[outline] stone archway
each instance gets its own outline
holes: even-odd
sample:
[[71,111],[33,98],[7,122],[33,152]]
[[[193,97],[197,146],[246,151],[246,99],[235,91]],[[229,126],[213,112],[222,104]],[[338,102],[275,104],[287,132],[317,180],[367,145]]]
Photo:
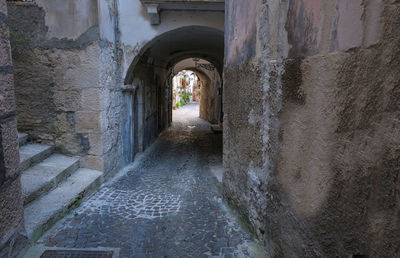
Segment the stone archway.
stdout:
[[201,90],[200,95],[202,96],[200,100],[200,112],[199,117],[213,124],[218,124],[222,122],[222,76],[221,74],[214,65],[206,60],[197,58],[187,58],[175,64],[173,68],[173,75],[177,74],[180,70],[189,70],[194,72],[197,76],[201,84]]
[[[144,150],[154,142],[158,135],[170,125],[171,119],[171,85],[170,81],[175,65],[184,60],[190,58],[197,58],[207,60],[209,64],[215,67],[216,73],[220,76],[222,72],[224,53],[224,32],[213,28],[202,26],[186,26],[166,32],[156,37],[145,45],[133,60],[129,68],[124,81],[126,90],[124,98],[125,114],[129,114],[123,120],[123,127],[124,161],[127,164],[133,160],[136,153]],[[131,109],[136,109],[137,113],[130,112]]]

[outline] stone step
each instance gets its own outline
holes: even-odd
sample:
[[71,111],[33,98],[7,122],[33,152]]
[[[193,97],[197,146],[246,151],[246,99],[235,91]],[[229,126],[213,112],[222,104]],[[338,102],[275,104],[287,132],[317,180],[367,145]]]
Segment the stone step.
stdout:
[[70,211],[77,206],[78,202],[86,196],[90,195],[95,189],[101,185],[103,177],[102,178],[103,173],[95,170],[80,168],[56,188],[24,207],[25,219],[25,227],[29,238],[33,241],[37,240],[60,219],[66,215]]
[[53,189],[63,180],[69,176],[75,171],[79,168],[79,158],[74,157],[70,157],[63,155],[57,154],[53,154],[53,155],[36,165],[28,169],[23,173],[21,177],[23,197],[25,205],[38,198],[40,195]]
[[28,134],[22,133],[18,133],[18,137],[19,145],[20,147],[25,145],[27,143],[28,139]]
[[23,171],[27,169],[35,164],[40,162],[47,158],[48,157],[53,153],[53,148],[54,147],[45,145],[37,144],[27,144],[23,146],[22,145],[19,149],[20,157],[20,170]]

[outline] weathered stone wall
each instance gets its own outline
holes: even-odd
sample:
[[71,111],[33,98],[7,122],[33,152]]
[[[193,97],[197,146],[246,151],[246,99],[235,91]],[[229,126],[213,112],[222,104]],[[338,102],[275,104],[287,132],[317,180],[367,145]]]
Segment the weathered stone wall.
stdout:
[[212,71],[203,71],[206,76],[200,76],[201,80],[200,97],[201,95],[200,102],[200,118],[201,118],[214,124],[218,124],[220,116],[220,105],[221,100],[218,98],[222,98],[219,94],[219,90],[221,87],[221,82],[220,75],[216,69]]
[[[113,2],[108,0],[100,1],[95,0],[85,1],[60,1],[36,1],[32,3],[23,3],[9,2],[10,18],[10,25],[15,34],[12,40],[16,82],[17,116],[20,130],[28,133],[34,141],[55,145],[57,151],[69,155],[81,155],[81,166],[104,171],[108,177],[120,169],[121,141],[120,119],[122,104],[122,94],[119,87],[121,83],[119,58],[114,35],[117,31],[114,27],[116,17]],[[20,39],[27,40],[20,44]]]
[[13,76],[13,70],[11,56],[11,50],[9,40],[9,33],[6,0],[0,0],[0,215],[0,257],[8,257],[9,253],[13,258],[18,252],[26,239],[21,233],[25,232],[23,215],[24,215],[20,180],[18,144],[17,125],[15,111],[15,100]]
[[[116,174],[123,166],[121,162],[122,150],[122,138],[121,119],[125,119],[122,115],[123,104],[122,101],[123,97],[120,86],[122,85],[122,79],[120,76],[120,55],[114,43],[101,40],[99,44],[100,48],[100,59],[98,62],[100,65],[100,76],[98,82],[101,91],[99,94],[100,102],[102,106],[100,113],[101,132],[93,137],[99,136],[92,141],[95,147],[99,146],[99,151],[91,153],[89,157],[93,157],[95,161],[98,157],[103,165],[102,169],[106,174],[106,179],[107,179]],[[96,145],[98,142],[100,146]]]
[[229,0],[227,4],[226,60],[224,82],[224,190],[226,195],[249,223],[255,234],[264,241],[272,254],[290,257],[326,257],[364,254],[373,257],[395,257],[400,255],[398,247],[400,243],[399,212],[400,134],[398,118],[400,114],[399,92],[400,74],[400,2],[392,0],[380,1],[314,1],[302,0],[280,1],[249,1],[244,7],[242,1]]
[[[49,9],[52,5],[44,7],[34,3],[19,3],[9,2],[10,26],[16,36],[12,37],[13,54],[15,70],[17,106],[19,126],[22,131],[28,132],[34,140],[56,145],[63,152],[70,154],[88,153],[87,139],[82,139],[86,136],[75,131],[75,112],[81,111],[82,90],[97,86],[99,75],[97,60],[99,55],[99,48],[97,44],[93,44],[98,38],[98,26],[90,27],[79,39],[68,39],[69,34],[61,35],[62,39],[55,38],[50,32],[56,30],[60,23],[67,22],[68,18],[57,20],[51,19],[51,24],[46,24],[46,19],[57,11]],[[19,44],[20,39],[28,40]],[[93,92],[85,95],[93,96]]]

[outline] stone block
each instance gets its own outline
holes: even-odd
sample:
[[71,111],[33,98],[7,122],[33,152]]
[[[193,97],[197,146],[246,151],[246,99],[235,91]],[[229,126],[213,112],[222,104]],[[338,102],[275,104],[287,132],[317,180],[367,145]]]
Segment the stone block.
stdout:
[[[0,70],[0,113],[5,113],[10,112],[15,110],[15,96],[13,82],[13,74],[8,72],[7,74],[2,74]],[[12,69],[11,66],[10,69]]]
[[75,114],[72,112],[61,112],[63,113],[58,113],[56,117],[56,125],[55,127],[57,131],[55,132],[60,133],[73,132],[75,129]]
[[103,110],[103,106],[104,92],[102,89],[98,88],[90,88],[86,89],[83,89],[81,95],[81,102],[82,110],[89,111],[101,111]]
[[4,158],[4,162],[6,170],[6,177],[12,176],[18,172],[19,166],[19,152],[18,143],[17,122],[15,118],[6,122],[1,125],[2,143],[3,152]]
[[103,153],[103,143],[102,134],[89,134],[89,144],[90,148],[89,150],[89,154],[94,155],[102,155]]
[[76,90],[72,91],[58,91],[58,90],[54,92],[54,103],[57,110],[62,111],[77,111],[81,109],[80,100],[80,91]]
[[80,163],[81,167],[93,169],[101,171],[103,171],[103,158],[100,156],[91,155],[87,155],[87,156],[81,158]]
[[71,51],[63,50],[58,52],[58,58],[61,60],[55,70],[59,77],[59,85],[60,89],[70,90],[79,89],[85,89],[90,88],[99,87],[98,50],[96,44],[92,44],[84,50],[78,50]]
[[82,138],[77,135],[78,134],[68,132],[61,135],[57,136],[55,143],[56,144],[56,148],[62,153],[70,155],[77,155],[83,152],[84,152],[84,147],[82,142]]
[[78,111],[80,112],[76,112],[76,122],[75,129],[76,127],[76,132],[81,133],[89,133],[100,132],[101,130],[101,124],[100,117],[101,119],[101,114],[100,112],[90,111]]

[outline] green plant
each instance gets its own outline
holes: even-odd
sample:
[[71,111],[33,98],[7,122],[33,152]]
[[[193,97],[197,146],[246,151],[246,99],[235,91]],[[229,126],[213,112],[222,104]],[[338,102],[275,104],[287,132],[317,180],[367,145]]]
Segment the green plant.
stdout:
[[26,37],[27,38],[17,37],[21,34],[10,29],[9,31],[10,37],[10,38],[15,40],[17,48],[18,47],[22,47],[22,45],[32,40],[32,38]]
[[74,212],[74,215],[75,217],[79,215],[78,212]]
[[74,202],[75,207],[76,206],[80,206],[80,205],[82,201],[82,199],[81,198],[77,198]]

